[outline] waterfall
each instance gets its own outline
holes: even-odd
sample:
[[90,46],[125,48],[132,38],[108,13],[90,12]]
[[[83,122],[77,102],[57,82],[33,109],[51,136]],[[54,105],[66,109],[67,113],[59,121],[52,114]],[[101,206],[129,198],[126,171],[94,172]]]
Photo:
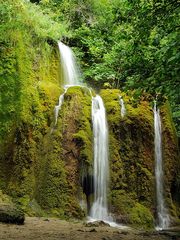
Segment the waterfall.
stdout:
[[81,75],[80,73],[80,69],[77,64],[75,57],[71,49],[67,46],[61,42],[59,40],[58,45],[60,53],[61,65],[63,69],[63,76],[65,84],[65,85],[76,86],[80,84],[80,79]]
[[102,99],[98,94],[97,96],[92,98],[92,120],[93,124],[94,146],[94,201],[91,208],[90,213],[90,218],[97,220],[109,221],[110,217],[108,216],[107,197],[108,179],[109,175],[108,152],[108,130],[104,105]]
[[155,170],[156,186],[157,206],[157,210],[158,224],[157,229],[161,230],[162,229],[167,229],[169,226],[170,222],[169,215],[168,215],[166,207],[165,208],[164,198],[163,193],[164,195],[163,182],[163,170],[162,151],[162,142],[161,135],[162,137],[161,123],[160,114],[159,110],[156,105],[156,101],[154,104],[154,125],[155,137],[154,141],[155,147]]
[[[93,125],[94,147],[94,168],[93,177],[87,174],[88,172],[84,173],[84,176],[82,176],[82,182],[86,179],[87,181],[92,180],[94,187],[94,200],[91,207],[90,212],[90,220],[102,220],[108,222],[112,226],[120,226],[113,222],[112,221],[112,217],[108,214],[107,194],[109,174],[108,153],[108,129],[107,125],[106,114],[102,98],[98,95],[95,97],[92,96],[92,92],[90,88],[88,88],[89,92],[92,97],[92,121]],[[58,104],[55,108],[55,125],[57,124],[57,120],[59,111],[60,110],[64,100],[64,97],[69,87],[73,86],[77,86],[86,87],[80,83],[80,71],[75,59],[74,55],[70,48],[60,42],[58,42],[64,79],[65,84],[64,89],[64,93],[60,95]],[[83,208],[85,206],[84,202],[81,200],[79,201]]]
[[56,105],[54,109],[55,121],[54,125],[56,126],[57,122],[58,115],[62,105],[64,101],[64,96],[67,91],[69,87],[74,86],[79,86],[80,84],[80,76],[81,78],[80,70],[76,62],[75,56],[70,48],[61,42],[59,40],[58,45],[60,53],[60,57],[62,68],[64,81],[65,83],[64,89],[64,93],[63,93],[59,96],[59,100],[58,105]]
[[125,116],[126,112],[126,108],[125,107],[123,98],[120,96],[119,95],[119,100],[121,107],[121,117],[123,118]]

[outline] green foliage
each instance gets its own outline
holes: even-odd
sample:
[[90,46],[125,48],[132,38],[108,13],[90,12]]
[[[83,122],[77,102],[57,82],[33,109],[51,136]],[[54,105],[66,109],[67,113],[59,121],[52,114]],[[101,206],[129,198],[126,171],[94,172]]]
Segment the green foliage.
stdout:
[[[18,0],[8,0],[0,4],[0,10],[1,18],[3,22],[3,25],[0,31],[1,40],[10,41],[9,37],[15,38],[17,30],[24,31],[27,35],[31,34],[31,36],[39,38],[48,38],[52,39],[57,40],[64,34],[66,33],[65,26],[65,25],[56,22],[52,20],[52,19],[49,15],[44,13],[42,9],[38,6],[30,3],[28,1]],[[2,33],[6,30],[6,36]]]
[[38,107],[38,99],[37,88],[40,81],[60,82],[60,76],[57,71],[58,65],[58,61],[57,54],[53,48],[48,42],[51,38],[52,41],[59,39],[64,32],[64,28],[60,24],[56,24],[47,14],[45,15],[39,7],[30,3],[19,0],[17,1],[9,0],[5,2],[1,2],[0,9],[1,18],[3,23],[0,29],[0,51],[1,55],[0,68],[1,72],[0,79],[0,87],[1,91],[0,100],[0,144],[3,137],[14,133],[19,121],[30,122],[34,124],[38,124],[31,114],[31,111],[36,111]]
[[7,204],[12,204],[12,199],[7,195],[2,192],[2,190],[0,190],[0,204],[6,203]]
[[[154,98],[157,93],[168,97],[172,108],[174,121],[179,134],[179,90],[178,86],[179,82],[179,63],[180,57],[179,50],[179,13],[180,5],[178,1],[154,1],[145,1],[141,0],[135,1],[127,1],[107,0],[103,1],[73,0],[69,1],[65,0],[62,1],[52,0],[47,3],[42,2],[42,6],[53,9],[57,20],[63,20],[69,23],[70,34],[68,39],[64,38],[64,41],[71,45],[75,51],[83,70],[85,81],[89,84],[98,88],[102,87],[105,82],[109,82],[111,86],[127,90],[132,89],[139,97],[144,91],[152,94]],[[161,103],[163,98],[160,98]]]
[[[60,93],[59,85],[61,81],[59,69],[59,57],[53,41],[58,39],[64,31],[60,24],[56,24],[48,15],[44,15],[42,10],[39,7],[28,2],[8,0],[0,5],[0,10],[3,22],[3,26],[0,30],[6,32],[6,34],[2,33],[0,38],[1,46],[0,50],[1,54],[0,68],[2,69],[0,79],[0,87],[2,91],[0,102],[0,164],[1,168],[0,173],[0,186],[16,200],[28,214],[33,214],[34,210],[28,205],[36,195],[37,184],[41,183],[40,178],[42,174],[38,172],[38,167],[41,161],[39,152],[43,144],[43,138],[50,130],[50,126],[53,121],[53,110]],[[44,183],[51,181],[51,188],[53,189],[57,181],[56,164],[52,158],[52,168],[49,168],[49,179]],[[52,196],[52,201],[48,200],[49,195],[47,193],[47,198],[43,201],[48,203],[45,207],[58,208],[57,201],[60,205],[64,200],[60,201],[63,197]],[[59,171],[62,177],[61,171],[62,165]],[[43,190],[38,192],[42,193]]]

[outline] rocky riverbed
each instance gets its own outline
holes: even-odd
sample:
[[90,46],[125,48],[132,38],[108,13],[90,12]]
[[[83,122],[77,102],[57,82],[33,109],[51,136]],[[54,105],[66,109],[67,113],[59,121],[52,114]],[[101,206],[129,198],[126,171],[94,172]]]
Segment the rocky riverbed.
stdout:
[[82,222],[71,221],[71,222],[66,221],[52,218],[45,218],[27,217],[24,225],[20,225],[8,224],[0,223],[0,240],[62,240],[122,240],[180,240],[180,231],[176,230],[172,230],[167,232],[165,231],[158,232],[156,231],[146,232],[148,231],[141,231],[128,228],[116,228],[101,224],[97,224],[92,225],[86,224]]

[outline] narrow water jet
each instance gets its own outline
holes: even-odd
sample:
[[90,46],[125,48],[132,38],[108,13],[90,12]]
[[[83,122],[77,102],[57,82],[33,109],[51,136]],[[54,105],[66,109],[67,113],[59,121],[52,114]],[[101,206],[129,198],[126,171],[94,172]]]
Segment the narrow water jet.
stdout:
[[94,147],[94,199],[90,212],[90,218],[96,220],[110,221],[112,220],[108,214],[107,197],[108,182],[109,174],[108,151],[108,129],[107,125],[106,114],[104,106],[102,99],[98,94],[97,96],[92,98],[92,119],[93,125]]
[[59,112],[64,101],[64,96],[66,93],[68,89],[68,88],[66,85],[64,88],[64,93],[63,93],[59,96],[59,100],[58,105],[56,105],[54,109],[54,113],[55,117],[54,126],[56,126]]
[[126,110],[123,98],[120,96],[119,97],[119,102],[121,106],[121,117],[123,118],[125,116],[126,112]]
[[166,229],[168,228],[170,224],[170,220],[167,209],[166,210],[164,199],[164,193],[163,182],[164,184],[163,175],[164,177],[163,168],[162,149],[162,134],[161,123],[160,112],[158,108],[157,107],[156,102],[155,100],[154,107],[154,131],[155,135],[154,139],[155,151],[155,169],[156,187],[157,207],[157,216],[158,224],[156,228],[158,230]]

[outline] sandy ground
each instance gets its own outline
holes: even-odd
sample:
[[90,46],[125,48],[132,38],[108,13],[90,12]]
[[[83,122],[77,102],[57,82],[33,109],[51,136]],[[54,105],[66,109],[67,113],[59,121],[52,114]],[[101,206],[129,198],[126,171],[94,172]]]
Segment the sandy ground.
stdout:
[[168,232],[146,232],[129,229],[114,228],[106,226],[100,227],[92,227],[94,226],[89,227],[85,226],[82,222],[69,222],[57,219],[47,219],[43,218],[27,217],[24,225],[16,225],[6,224],[0,223],[0,240],[180,240],[180,232],[176,231]]

